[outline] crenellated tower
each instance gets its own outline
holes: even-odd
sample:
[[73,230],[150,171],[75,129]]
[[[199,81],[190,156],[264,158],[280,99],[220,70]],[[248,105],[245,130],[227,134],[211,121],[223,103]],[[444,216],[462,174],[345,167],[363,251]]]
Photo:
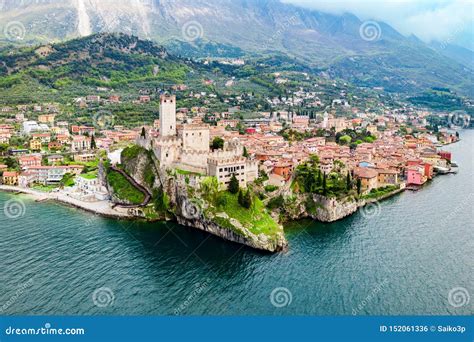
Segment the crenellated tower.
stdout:
[[165,137],[176,136],[177,133],[176,128],[176,96],[172,95],[160,95],[160,107],[159,111],[160,119],[160,136]]

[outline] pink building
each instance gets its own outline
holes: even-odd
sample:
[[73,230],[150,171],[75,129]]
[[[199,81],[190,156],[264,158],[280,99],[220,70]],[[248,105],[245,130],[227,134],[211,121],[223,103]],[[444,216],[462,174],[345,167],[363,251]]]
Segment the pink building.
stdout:
[[414,166],[407,168],[407,185],[422,185],[427,181],[427,177],[424,174],[424,168],[421,168]]

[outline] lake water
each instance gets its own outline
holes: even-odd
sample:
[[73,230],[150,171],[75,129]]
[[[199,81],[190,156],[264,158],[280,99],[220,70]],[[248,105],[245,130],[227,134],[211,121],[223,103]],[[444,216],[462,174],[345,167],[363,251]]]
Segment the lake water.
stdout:
[[[132,222],[123,222],[97,217],[81,211],[52,203],[36,203],[26,196],[0,193],[0,314],[89,315],[317,315],[407,315],[411,314],[456,315],[474,314],[474,228],[473,221],[474,179],[473,152],[474,134],[472,130],[462,132],[462,142],[447,147],[460,165],[460,174],[440,176],[418,192],[406,192],[381,203],[379,208],[367,215],[359,213],[338,222],[329,224],[307,221],[293,223],[285,228],[290,247],[289,252],[282,254],[266,254],[225,241],[196,230],[169,223],[148,224]],[[3,207],[19,203],[20,215],[17,219],[6,217]]]

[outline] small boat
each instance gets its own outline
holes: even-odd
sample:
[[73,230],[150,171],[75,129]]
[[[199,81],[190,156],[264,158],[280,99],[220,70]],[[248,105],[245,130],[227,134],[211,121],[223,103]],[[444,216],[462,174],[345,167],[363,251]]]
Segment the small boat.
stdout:
[[450,169],[438,166],[437,165],[434,169],[434,171],[438,173],[439,174],[448,174],[450,171]]

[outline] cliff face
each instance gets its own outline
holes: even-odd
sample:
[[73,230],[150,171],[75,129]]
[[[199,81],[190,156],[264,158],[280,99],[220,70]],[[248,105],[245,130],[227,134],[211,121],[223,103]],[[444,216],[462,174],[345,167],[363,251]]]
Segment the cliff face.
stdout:
[[312,198],[313,202],[315,203],[316,209],[313,213],[309,213],[309,216],[313,218],[322,222],[333,222],[339,220],[352,214],[357,211],[359,206],[357,201],[347,198],[343,200],[338,200],[334,198],[326,198],[322,196],[318,195],[313,195]]
[[[279,234],[277,238],[270,238],[264,234],[256,235],[247,230],[244,229],[237,232],[231,229],[222,227],[211,219],[205,217],[203,213],[200,213],[195,216],[189,214],[189,200],[184,196],[178,196],[176,218],[178,223],[185,226],[194,227],[220,237],[226,240],[242,244],[257,249],[272,252],[286,251],[288,247],[288,244],[284,236],[283,231]],[[236,221],[234,224],[238,224]]]
[[[182,225],[199,229],[229,241],[239,243],[257,249],[272,252],[287,251],[288,244],[284,235],[282,226],[280,232],[275,236],[268,236],[262,233],[255,234],[245,227],[237,220],[230,218],[224,213],[213,215],[206,210],[209,204],[196,193],[191,197],[188,192],[186,181],[184,176],[179,175],[172,177],[167,177],[165,189],[174,207],[174,214],[178,223]],[[232,226],[220,224],[221,220],[228,221]],[[200,187],[197,183],[193,187]]]
[[154,160],[149,151],[136,146],[122,154],[122,161],[123,169],[133,178],[150,192],[161,186],[160,174]]
[[340,200],[333,198],[327,198],[323,196],[314,194],[299,194],[286,200],[284,207],[280,211],[287,220],[295,220],[309,218],[322,222],[335,222],[356,212],[361,205],[362,204],[351,198]]
[[252,232],[237,220],[229,217],[224,213],[213,214],[207,210],[211,204],[205,200],[201,190],[201,178],[196,176],[183,175],[161,169],[151,154],[146,150],[140,147],[134,147],[125,150],[122,156],[122,168],[140,184],[147,188],[152,193],[162,193],[166,195],[166,201],[162,208],[172,215],[177,222],[182,225],[199,229],[229,241],[239,243],[257,249],[272,252],[283,251],[287,249],[287,243],[281,225],[276,234],[268,235],[263,233],[257,234]]

